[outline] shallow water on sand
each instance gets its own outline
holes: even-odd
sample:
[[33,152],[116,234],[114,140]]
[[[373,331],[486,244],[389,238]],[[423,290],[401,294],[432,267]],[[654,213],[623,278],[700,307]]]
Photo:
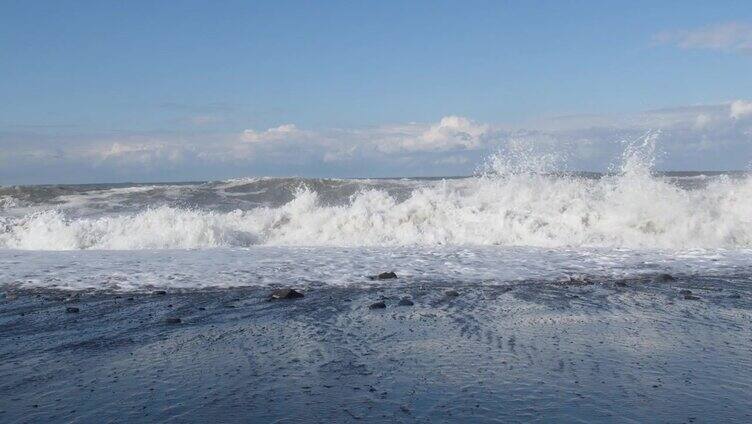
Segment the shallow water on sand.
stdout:
[[[647,275],[619,280],[521,281],[507,285],[412,280],[406,277],[373,286],[310,286],[302,299],[268,302],[266,288],[206,289],[162,294],[82,292],[18,289],[6,290],[0,304],[0,419],[4,422],[209,422],[456,422],[748,422],[752,417],[749,407],[752,391],[752,292],[747,276],[737,280]],[[384,299],[385,309],[369,309],[370,303]],[[398,306],[402,297],[413,299],[414,306]],[[179,324],[168,324],[167,318],[182,318]],[[80,309],[78,313],[65,313],[68,306]],[[445,294],[456,289],[457,297]]]
[[50,251],[0,250],[0,288],[27,288],[68,290],[149,291],[156,288],[182,290],[290,285],[303,288],[326,286],[372,286],[394,283],[369,280],[369,276],[380,271],[394,271],[412,283],[445,283],[491,285],[508,285],[531,280],[551,282],[582,278],[610,281],[667,273],[688,278],[716,278],[745,281],[752,273],[752,249],[697,249],[675,250],[638,249],[509,247],[495,246],[313,247],[255,246],[248,248],[222,248],[191,250],[145,250],[123,251],[92,250]]

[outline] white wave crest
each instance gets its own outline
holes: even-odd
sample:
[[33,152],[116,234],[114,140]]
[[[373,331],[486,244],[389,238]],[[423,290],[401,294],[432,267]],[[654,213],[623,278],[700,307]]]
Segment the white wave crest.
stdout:
[[0,196],[0,210],[15,208],[19,206],[20,202],[15,198],[11,196]]
[[540,247],[610,247],[675,249],[698,248],[752,248],[752,178],[715,177],[703,187],[689,190],[679,187],[666,178],[655,177],[650,172],[656,136],[650,134],[637,145],[626,149],[620,173],[595,179],[549,174],[552,157],[528,158],[523,166],[512,164],[508,157],[497,156],[489,160],[484,173],[478,177],[416,187],[404,200],[399,201],[380,188],[366,189],[352,196],[344,206],[326,205],[315,191],[301,186],[291,202],[277,208],[266,207],[226,213],[163,206],[134,213],[88,218],[69,218],[62,211],[52,210],[32,213],[20,218],[0,217],[0,248],[46,250],[99,249],[173,249],[252,246],[257,245],[327,246],[471,245],[535,246]]
[[15,249],[130,249],[201,248],[225,246],[247,246],[256,244],[287,245],[373,246],[378,245],[518,245],[551,247],[572,246],[676,248],[705,247],[752,247],[752,179],[718,178],[703,189],[686,190],[641,172],[592,180],[533,174],[515,174],[497,178],[481,177],[460,183],[447,182],[429,187],[415,189],[405,201],[398,202],[384,191],[376,189],[359,192],[344,206],[323,206],[315,192],[303,187],[298,190],[293,200],[280,208],[262,208],[224,213],[164,207],[145,210],[138,213],[90,218],[69,219],[60,211],[46,211],[0,222],[0,247]]

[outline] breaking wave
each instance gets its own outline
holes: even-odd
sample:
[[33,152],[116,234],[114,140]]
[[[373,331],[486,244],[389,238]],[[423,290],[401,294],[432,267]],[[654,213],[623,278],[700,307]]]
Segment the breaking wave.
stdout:
[[521,159],[503,155],[492,157],[477,177],[416,185],[407,195],[400,198],[375,185],[360,190],[338,205],[323,202],[318,192],[303,185],[295,190],[292,200],[280,206],[263,206],[227,212],[208,209],[156,206],[133,212],[91,217],[71,217],[60,209],[39,210],[19,217],[0,216],[0,248],[52,250],[90,249],[172,249],[251,246],[257,245],[330,246],[466,245],[536,246],[543,247],[611,247],[681,249],[690,248],[752,248],[752,179],[749,175],[736,178],[725,175],[717,176],[702,187],[689,189],[650,172],[654,137],[648,137],[638,146],[627,149],[619,171],[596,178],[550,173],[551,158],[542,157]]

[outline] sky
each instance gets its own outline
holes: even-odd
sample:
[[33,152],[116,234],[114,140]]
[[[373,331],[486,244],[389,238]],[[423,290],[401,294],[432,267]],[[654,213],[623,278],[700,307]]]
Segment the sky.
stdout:
[[0,0],[0,185],[15,184],[211,180],[248,176],[361,177],[469,175],[491,154],[522,144],[561,153],[569,170],[610,170],[627,141],[650,132],[659,132],[659,170],[747,170],[752,162],[752,4],[748,1],[283,1],[71,1]]

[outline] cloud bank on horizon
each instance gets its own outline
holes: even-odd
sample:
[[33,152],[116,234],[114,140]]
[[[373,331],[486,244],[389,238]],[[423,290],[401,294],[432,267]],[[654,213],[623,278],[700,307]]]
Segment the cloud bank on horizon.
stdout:
[[602,171],[618,161],[625,141],[636,138],[648,131],[660,131],[658,147],[662,155],[661,168],[669,170],[743,170],[749,167],[752,156],[752,101],[736,100],[720,104],[690,106],[648,111],[624,116],[578,115],[539,119],[520,126],[485,123],[461,116],[446,116],[433,123],[404,123],[361,128],[304,129],[289,123],[266,129],[246,129],[237,133],[215,132],[196,134],[162,133],[117,133],[68,138],[29,133],[0,133],[2,179],[12,179],[13,175],[35,175],[44,178],[66,170],[84,181],[96,181],[95,175],[108,175],[110,180],[143,181],[153,179],[209,179],[251,175],[337,177],[434,176],[467,175],[473,173],[486,157],[512,143],[525,143],[566,156],[566,167],[571,170]]

